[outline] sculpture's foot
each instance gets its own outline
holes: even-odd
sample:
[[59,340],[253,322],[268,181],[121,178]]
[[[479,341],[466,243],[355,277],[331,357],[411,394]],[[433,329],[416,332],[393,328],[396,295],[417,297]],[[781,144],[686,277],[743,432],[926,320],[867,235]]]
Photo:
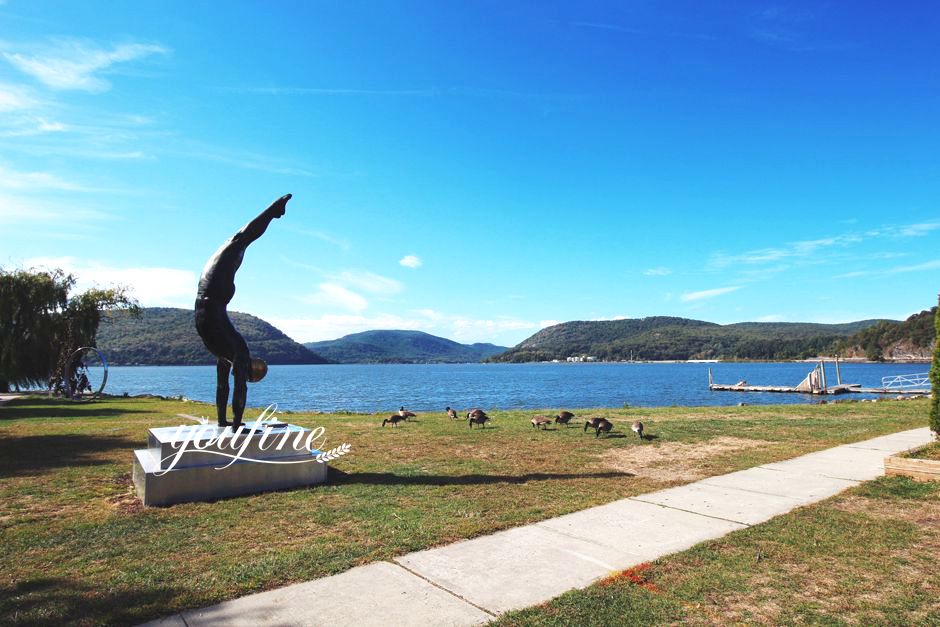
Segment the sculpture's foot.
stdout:
[[230,423],[226,420],[220,420],[219,422],[218,420],[218,425],[221,429],[222,428],[230,426]]

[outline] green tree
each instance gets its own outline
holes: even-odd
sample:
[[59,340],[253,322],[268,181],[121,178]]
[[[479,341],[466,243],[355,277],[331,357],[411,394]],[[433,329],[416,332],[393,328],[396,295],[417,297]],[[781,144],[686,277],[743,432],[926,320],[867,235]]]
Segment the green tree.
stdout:
[[[930,429],[940,438],[940,307],[939,305],[934,314],[934,324],[936,333],[935,340],[932,365],[930,376],[932,390],[930,410]],[[940,302],[940,296],[937,301]]]
[[136,313],[139,307],[124,288],[92,289],[76,295],[70,295],[76,281],[75,277],[60,270],[45,271],[25,270],[4,271],[0,268],[0,391],[9,391],[11,386],[28,387],[47,384],[52,377],[62,377],[69,355],[82,346],[95,346],[97,330],[103,311],[124,309]]

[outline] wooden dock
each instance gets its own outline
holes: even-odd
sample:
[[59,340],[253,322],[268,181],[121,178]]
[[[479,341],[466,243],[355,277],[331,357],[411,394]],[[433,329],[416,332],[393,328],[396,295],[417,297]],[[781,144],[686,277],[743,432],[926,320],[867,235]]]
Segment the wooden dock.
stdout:
[[[749,385],[743,380],[733,385],[713,383],[712,370],[708,370],[709,391],[715,391],[781,393],[795,393],[817,395],[839,395],[849,393],[897,395],[919,395],[932,393],[929,388],[905,387],[864,388],[859,384],[842,384],[838,358],[835,359],[835,366],[838,383],[831,386],[826,383],[825,363],[821,360],[798,386],[779,386]],[[905,377],[896,377],[889,380],[890,384],[896,379]],[[915,385],[922,384],[921,380],[917,378]]]
[[849,393],[908,395],[929,394],[931,390],[905,389],[862,388],[860,384],[846,384],[831,386],[827,388],[814,390],[798,389],[797,387],[779,386],[709,384],[709,390],[714,391],[747,392],[782,393],[794,393],[820,395],[837,395]]

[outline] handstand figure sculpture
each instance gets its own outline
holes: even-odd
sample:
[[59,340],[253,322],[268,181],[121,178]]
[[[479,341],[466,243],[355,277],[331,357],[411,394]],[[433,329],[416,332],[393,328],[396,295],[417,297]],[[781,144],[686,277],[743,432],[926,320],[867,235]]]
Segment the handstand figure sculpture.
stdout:
[[218,423],[220,427],[229,426],[226,415],[229,392],[229,374],[234,371],[234,392],[232,396],[233,430],[238,430],[241,424],[247,396],[247,381],[259,382],[267,373],[267,365],[263,360],[251,358],[247,344],[244,339],[231,323],[226,308],[235,293],[234,277],[242,262],[246,248],[263,234],[272,220],[285,215],[286,203],[292,198],[290,193],[277,200],[222,245],[208,261],[200,278],[195,306],[195,322],[197,331],[208,349],[217,359],[217,379],[216,402]]

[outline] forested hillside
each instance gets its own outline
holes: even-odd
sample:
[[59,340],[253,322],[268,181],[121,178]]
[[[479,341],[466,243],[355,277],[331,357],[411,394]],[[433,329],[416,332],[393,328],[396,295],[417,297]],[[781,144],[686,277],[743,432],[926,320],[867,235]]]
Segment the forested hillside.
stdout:
[[934,318],[937,306],[911,316],[903,322],[881,321],[860,331],[839,344],[837,351],[850,356],[863,356],[871,360],[894,359],[929,359],[932,353],[936,331],[934,325]]
[[675,317],[650,317],[641,319],[628,319],[608,321],[581,321],[562,323],[542,330],[505,353],[495,356],[489,360],[516,362],[551,360],[583,355],[611,361],[629,360],[744,359],[774,360],[814,357],[829,350],[839,341],[879,321],[872,320],[841,324],[779,323],[742,323],[726,325]]
[[[194,312],[188,309],[170,308],[144,308],[136,319],[123,313],[102,317],[97,336],[97,345],[111,364],[170,365],[214,364],[215,359],[204,346],[194,327]],[[328,363],[325,359],[290,338],[273,326],[261,319],[246,313],[229,312],[230,319],[246,340],[253,357],[264,359],[269,364],[313,364]]]
[[305,346],[332,361],[339,363],[460,363],[477,362],[508,349],[487,343],[461,344],[448,339],[418,331],[402,330],[373,330],[345,336],[336,340],[306,343]]

